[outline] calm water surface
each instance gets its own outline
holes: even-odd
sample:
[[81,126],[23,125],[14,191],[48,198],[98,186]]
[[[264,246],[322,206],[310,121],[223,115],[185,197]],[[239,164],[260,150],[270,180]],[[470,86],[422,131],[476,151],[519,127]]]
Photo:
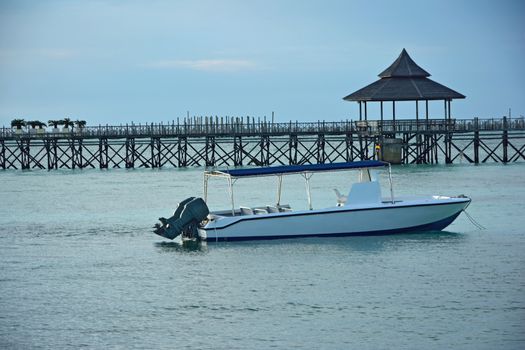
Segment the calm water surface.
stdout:
[[[202,192],[202,169],[173,170],[0,171],[0,348],[55,348],[264,349],[268,348],[379,349],[401,348],[412,349],[525,349],[525,164],[472,166],[459,164],[452,166],[406,166],[393,168],[396,194],[467,194],[474,200],[468,210],[487,230],[477,230],[463,215],[444,232],[391,236],[224,243],[185,247],[153,235],[150,228],[159,216],[169,216],[179,200]],[[237,205],[270,204],[275,195],[275,180],[237,182],[236,201]],[[314,206],[319,207],[335,204],[334,186],[347,192],[346,184],[351,175],[340,173],[329,176],[321,175],[313,177]],[[284,200],[296,207],[306,208],[304,186],[299,177],[285,180]],[[213,182],[210,204],[215,209],[228,206],[224,183]]]

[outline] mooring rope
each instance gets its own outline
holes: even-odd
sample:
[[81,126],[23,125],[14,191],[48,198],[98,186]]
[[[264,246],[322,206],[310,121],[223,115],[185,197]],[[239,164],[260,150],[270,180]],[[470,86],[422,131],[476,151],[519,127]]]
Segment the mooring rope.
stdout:
[[479,230],[483,230],[486,229],[485,227],[478,222],[464,209],[463,210],[463,211],[472,224],[478,228]]

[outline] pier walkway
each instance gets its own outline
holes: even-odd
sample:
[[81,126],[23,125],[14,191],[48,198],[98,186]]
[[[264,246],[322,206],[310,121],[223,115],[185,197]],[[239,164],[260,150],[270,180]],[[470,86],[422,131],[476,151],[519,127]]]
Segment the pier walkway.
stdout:
[[248,117],[240,118],[194,117],[166,124],[134,124],[114,126],[90,126],[79,129],[55,130],[36,129],[26,130],[6,128],[0,129],[0,169],[115,168],[213,166],[232,166],[323,163],[374,159],[378,157],[377,149],[389,141],[396,140],[401,148],[401,163],[427,164],[464,162],[473,163],[498,162],[506,163],[525,160],[525,118],[473,119],[412,119],[328,122],[299,122],[273,123]]

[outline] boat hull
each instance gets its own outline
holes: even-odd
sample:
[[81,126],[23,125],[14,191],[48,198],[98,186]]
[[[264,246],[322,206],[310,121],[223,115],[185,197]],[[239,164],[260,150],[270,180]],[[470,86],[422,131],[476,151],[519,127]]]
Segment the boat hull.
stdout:
[[439,231],[450,225],[469,204],[471,199],[457,198],[450,198],[431,201],[417,201],[410,203],[385,204],[363,208],[341,207],[330,208],[322,210],[302,211],[287,213],[225,217],[210,222],[200,230],[201,237],[208,242],[219,241],[233,241],[281,239],[311,237],[325,237],[375,235],[383,235],[427,231]]

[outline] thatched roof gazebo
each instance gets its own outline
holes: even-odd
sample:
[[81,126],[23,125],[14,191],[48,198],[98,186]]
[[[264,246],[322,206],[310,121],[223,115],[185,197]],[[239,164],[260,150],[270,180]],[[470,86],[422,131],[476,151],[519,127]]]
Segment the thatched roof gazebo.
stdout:
[[345,97],[344,100],[349,101],[355,101],[359,103],[359,120],[367,120],[367,102],[380,102],[381,120],[383,122],[383,102],[392,102],[392,114],[394,125],[396,116],[395,109],[395,101],[416,101],[416,120],[419,120],[419,101],[425,101],[426,109],[426,120],[428,120],[428,101],[435,100],[444,100],[445,118],[451,120],[451,111],[450,104],[453,99],[463,99],[465,96],[428,78],[430,74],[415,63],[404,48],[400,55],[389,67],[379,74],[380,79],[373,83]]

